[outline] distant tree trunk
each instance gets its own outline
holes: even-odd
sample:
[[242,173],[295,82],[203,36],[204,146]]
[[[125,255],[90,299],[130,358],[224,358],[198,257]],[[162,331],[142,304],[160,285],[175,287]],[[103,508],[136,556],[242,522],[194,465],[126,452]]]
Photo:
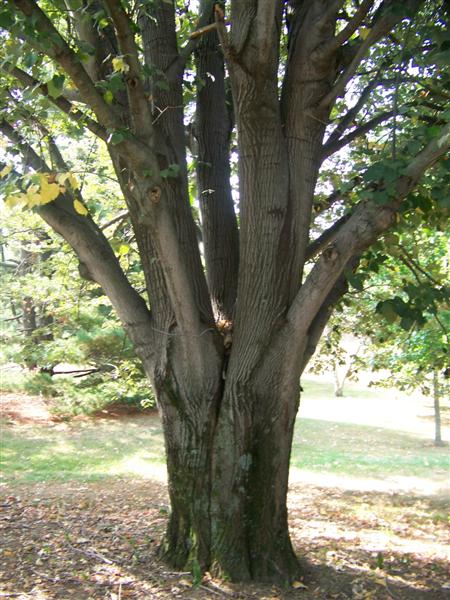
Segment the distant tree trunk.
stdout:
[[442,439],[441,428],[440,398],[439,377],[437,371],[433,371],[433,391],[434,411],[434,415],[435,433],[434,442],[436,446],[443,446],[444,444]]
[[339,376],[337,361],[334,361],[333,375],[334,377],[334,393],[335,397],[343,397],[344,393],[343,392],[344,384],[348,373],[350,369],[350,367],[347,368],[341,380]]
[[360,351],[362,346],[362,342],[360,340],[358,347],[354,353],[350,355],[348,360],[345,365],[345,370],[340,378],[339,374],[338,361],[336,360],[333,361],[334,385],[334,391],[335,397],[344,397],[344,385],[347,379],[350,375],[352,371],[354,360],[358,355]]

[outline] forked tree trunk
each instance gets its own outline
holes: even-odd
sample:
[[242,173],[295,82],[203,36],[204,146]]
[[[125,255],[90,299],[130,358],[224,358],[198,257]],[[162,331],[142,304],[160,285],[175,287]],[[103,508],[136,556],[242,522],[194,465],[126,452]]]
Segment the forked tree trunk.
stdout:
[[[167,456],[171,513],[166,535],[161,550],[162,557],[177,568],[208,570],[234,581],[253,580],[289,583],[300,575],[299,564],[289,537],[287,506],[288,479],[292,438],[300,394],[299,375],[305,364],[304,355],[307,351],[306,338],[290,346],[283,343],[284,328],[273,333],[267,348],[250,374],[241,367],[247,362],[245,353],[231,360],[226,371],[209,370],[203,373],[203,395],[190,394],[188,403],[184,401],[189,393],[189,373],[180,368],[182,361],[172,354],[171,359],[177,368],[159,389],[160,406],[163,417]],[[193,389],[199,389],[200,385],[194,382]]]
[[[208,570],[234,581],[254,580],[287,583],[299,576],[299,565],[289,537],[288,520],[286,503],[290,454],[294,423],[298,406],[299,386],[290,384],[293,402],[278,403],[283,382],[275,375],[272,385],[265,384],[262,393],[257,373],[252,381],[228,385],[206,401],[196,399],[196,421],[192,419],[193,413],[180,418],[187,407],[179,391],[167,385],[159,393],[165,435],[171,508],[168,526],[161,548],[161,556],[177,569]],[[188,412],[192,411],[192,396]]]

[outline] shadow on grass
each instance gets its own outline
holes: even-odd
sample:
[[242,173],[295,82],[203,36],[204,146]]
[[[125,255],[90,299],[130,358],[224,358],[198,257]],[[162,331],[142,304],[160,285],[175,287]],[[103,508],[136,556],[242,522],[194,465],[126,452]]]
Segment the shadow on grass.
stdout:
[[[161,470],[165,464],[164,447],[161,426],[157,414],[117,420],[111,419],[77,422],[68,425],[6,426],[2,427],[2,473],[4,481],[15,483],[90,481],[116,476],[161,479]],[[444,478],[450,467],[450,457],[447,448],[435,448],[431,443],[413,435],[369,426],[300,418],[296,424],[290,465],[302,470],[326,474],[381,478],[392,475],[428,478]]]
[[141,418],[119,421],[108,420],[51,427],[45,426],[2,427],[2,475],[5,482],[20,483],[83,481],[94,481],[108,477],[125,475],[151,477],[153,466],[163,466],[165,462],[163,441],[161,428],[157,418],[151,417],[145,419]]

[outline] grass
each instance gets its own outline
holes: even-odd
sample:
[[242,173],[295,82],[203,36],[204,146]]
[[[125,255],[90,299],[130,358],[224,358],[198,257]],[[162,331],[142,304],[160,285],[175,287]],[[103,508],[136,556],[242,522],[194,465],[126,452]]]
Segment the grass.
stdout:
[[[119,420],[108,419],[76,421],[51,427],[39,425],[2,426],[1,476],[4,482],[21,484],[47,482],[93,481],[115,477],[160,478],[164,472],[164,446],[161,427],[157,415],[152,414]],[[297,468],[314,472],[381,478],[391,476],[444,477],[450,468],[450,456],[447,448],[434,448],[430,442],[416,435],[384,428],[312,418],[299,418],[295,430],[292,452],[291,465]],[[305,397],[312,402],[323,402],[331,406],[340,400],[332,398],[331,385],[314,381],[305,381]],[[360,411],[374,404],[382,393],[378,390],[364,390],[352,385],[346,392],[346,402],[353,397],[355,409]]]
[[155,417],[143,417],[125,422],[111,420],[78,423],[50,428],[46,426],[31,426],[23,425],[18,428],[2,427],[2,444],[1,469],[3,481],[13,483],[23,483],[85,481],[94,481],[109,477],[132,476],[151,476],[153,470],[160,470],[164,465],[164,447],[161,429]]
[[365,477],[381,477],[395,474],[405,476],[428,477],[431,469],[444,475],[450,467],[450,458],[447,450],[424,444],[423,440],[412,435],[374,427],[310,419],[300,419],[295,430],[291,462],[291,466],[312,471],[328,472]]

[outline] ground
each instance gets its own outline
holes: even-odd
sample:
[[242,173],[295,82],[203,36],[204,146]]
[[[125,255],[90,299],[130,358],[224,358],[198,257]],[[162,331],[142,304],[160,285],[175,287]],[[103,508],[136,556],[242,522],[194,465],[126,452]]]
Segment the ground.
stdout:
[[[3,394],[4,420],[2,430],[6,462],[1,506],[2,548],[0,598],[44,600],[134,599],[205,598],[332,600],[435,600],[449,598],[448,571],[448,496],[444,488],[449,449],[435,449],[425,436],[432,429],[426,419],[415,419],[403,413],[403,431],[395,432],[380,417],[380,405],[365,398],[366,421],[359,412],[350,424],[347,409],[351,412],[352,394],[337,405],[331,397],[328,402],[311,383],[309,400],[302,407],[300,430],[294,441],[289,506],[292,539],[303,566],[304,576],[288,590],[258,585],[236,585],[206,577],[201,581],[193,581],[191,574],[171,572],[156,558],[156,550],[166,523],[168,509],[159,421],[156,414],[124,416],[117,410],[67,423],[52,420],[44,400],[17,394]],[[402,453],[403,474],[399,473],[393,455]]]

